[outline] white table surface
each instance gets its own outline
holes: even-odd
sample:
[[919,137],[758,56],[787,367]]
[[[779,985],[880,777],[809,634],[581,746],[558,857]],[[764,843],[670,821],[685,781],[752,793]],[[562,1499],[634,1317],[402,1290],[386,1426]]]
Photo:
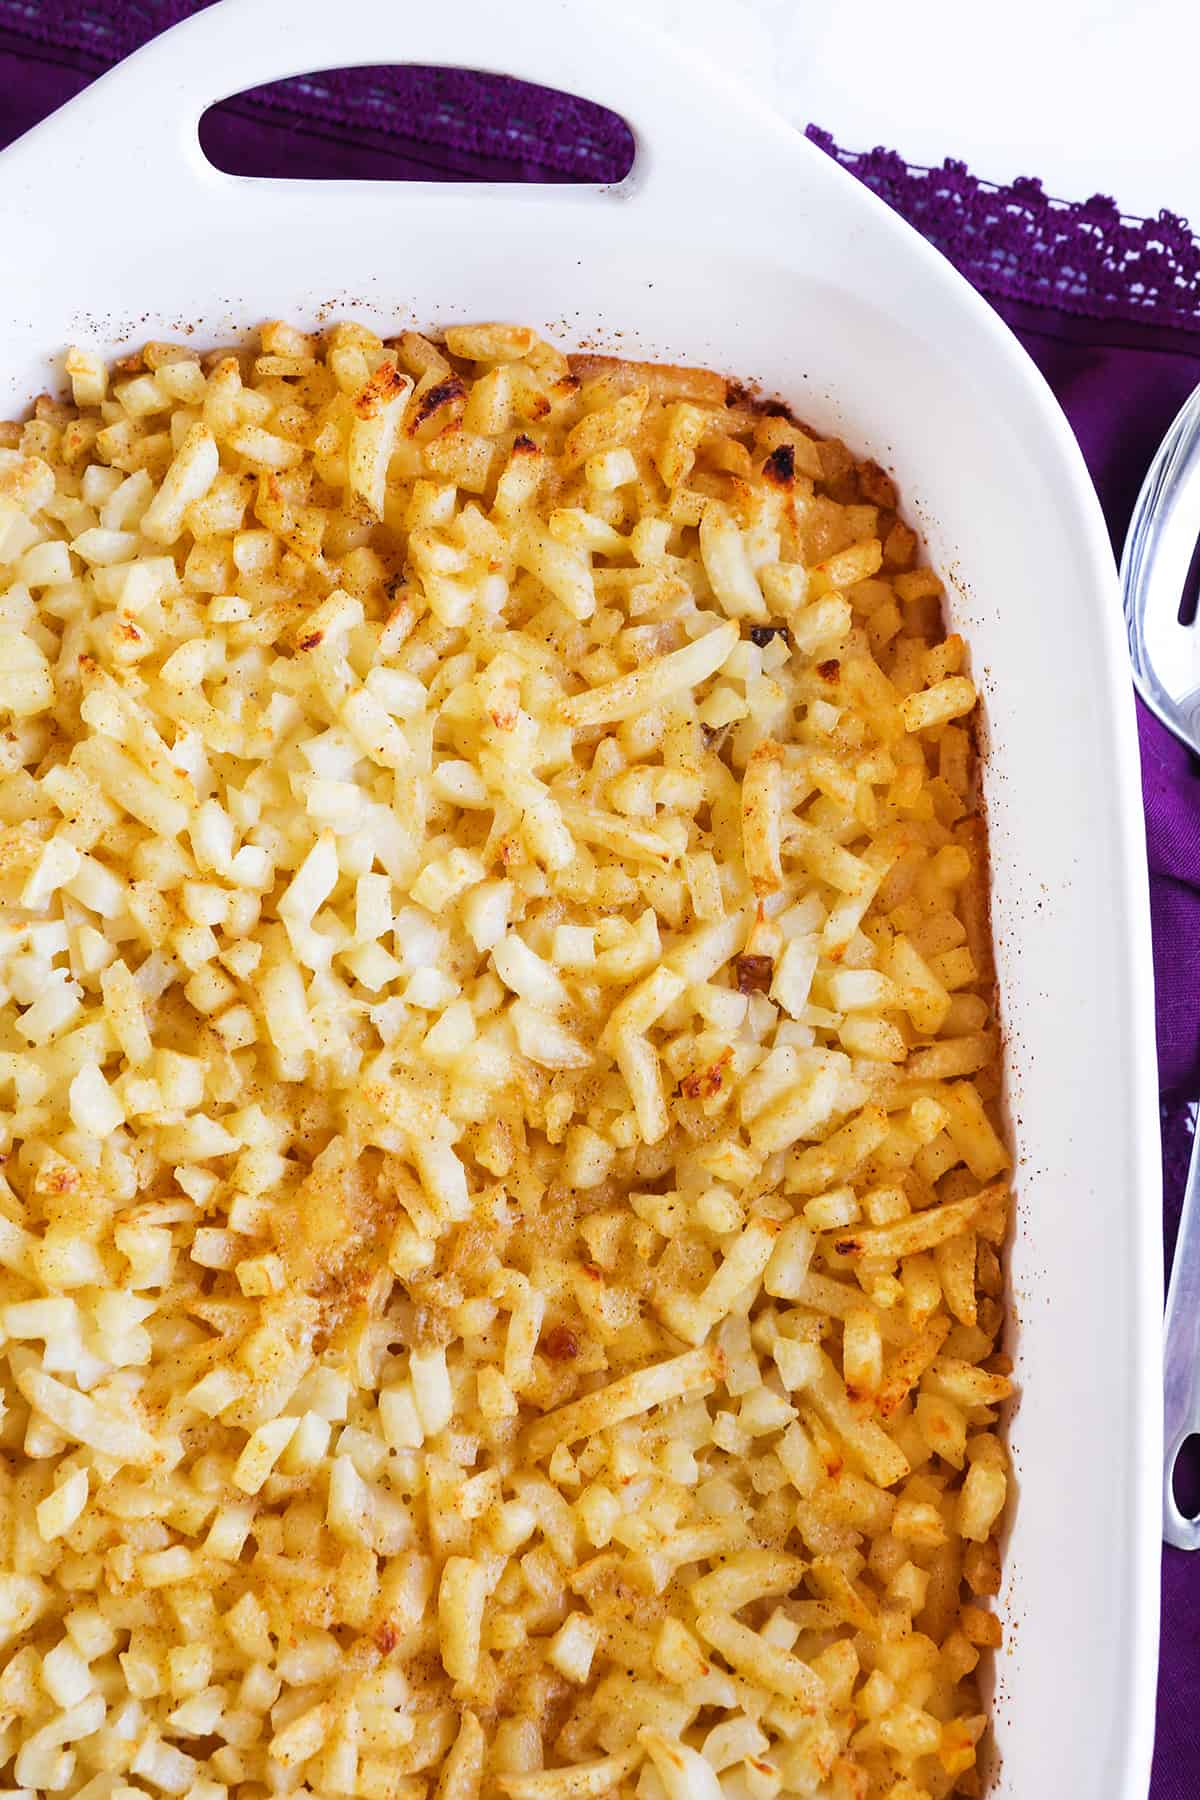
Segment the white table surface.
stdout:
[[793,120],[823,124],[847,150],[885,144],[920,164],[957,156],[976,174],[999,182],[1036,174],[1056,197],[1079,200],[1099,191],[1111,195],[1126,212],[1152,215],[1164,208],[1191,218],[1200,233],[1200,5],[1197,0],[1007,0],[985,7],[975,0],[662,0],[641,0],[638,9],[715,53],[725,65],[738,67]]

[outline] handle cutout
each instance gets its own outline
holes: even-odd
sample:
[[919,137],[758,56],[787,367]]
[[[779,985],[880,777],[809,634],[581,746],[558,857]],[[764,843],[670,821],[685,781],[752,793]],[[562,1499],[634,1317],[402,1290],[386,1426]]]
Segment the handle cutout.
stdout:
[[277,179],[480,180],[526,183],[608,184],[622,180],[632,167],[635,153],[633,133],[620,115],[587,99],[502,75],[423,65],[375,65],[317,71],[244,91],[207,108],[198,128],[202,151],[224,173]]
[[1176,1504],[1183,1519],[1194,1522],[1200,1517],[1200,1435],[1193,1433],[1183,1441],[1176,1455],[1171,1473],[1171,1490]]

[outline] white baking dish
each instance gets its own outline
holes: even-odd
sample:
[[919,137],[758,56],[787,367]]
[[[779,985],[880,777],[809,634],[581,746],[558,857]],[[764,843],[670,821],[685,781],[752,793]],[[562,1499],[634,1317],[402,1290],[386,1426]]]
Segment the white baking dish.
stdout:
[[[1011,1432],[1020,1485],[1003,1598],[1009,1641],[997,1664],[998,1793],[1026,1800],[1134,1800],[1145,1794],[1152,1728],[1158,1556],[1160,1245],[1149,939],[1134,726],[1112,558],[1097,503],[1065,421],[1031,363],[978,297],[916,235],[753,97],[641,26],[553,0],[403,9],[384,0],[224,0],[153,43],[3,155],[0,172],[5,269],[0,294],[0,398],[11,409],[56,380],[54,353],[83,338],[105,350],[186,330],[212,344],[269,315],[307,324],[350,313],[384,330],[490,316],[533,321],[559,342],[712,365],[761,382],[894,469],[951,585],[954,622],[968,634],[986,695],[995,919],[1019,1168],[1020,1213],[1012,1264],[1022,1401]],[[199,152],[195,122],[211,100],[274,77],[343,63],[462,63],[527,77],[608,103],[634,126],[638,155],[631,177],[612,189],[248,182],[216,173]]]

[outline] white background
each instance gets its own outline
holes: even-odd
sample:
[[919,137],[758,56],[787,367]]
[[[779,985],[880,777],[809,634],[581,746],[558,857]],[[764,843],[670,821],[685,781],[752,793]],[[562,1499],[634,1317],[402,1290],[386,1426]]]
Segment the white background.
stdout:
[[1200,231],[1200,4],[1195,0],[995,0],[985,7],[980,0],[641,0],[636,8],[746,74],[791,120],[824,125],[849,150],[888,144],[916,163],[959,157],[978,175],[1003,183],[1019,175],[1039,175],[1050,194],[1081,200],[1098,191],[1111,195],[1126,212],[1152,215],[1164,208],[1190,217]]

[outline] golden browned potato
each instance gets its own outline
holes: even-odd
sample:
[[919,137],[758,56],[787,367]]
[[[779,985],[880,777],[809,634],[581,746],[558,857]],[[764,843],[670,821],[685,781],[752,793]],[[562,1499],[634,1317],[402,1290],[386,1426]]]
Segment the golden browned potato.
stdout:
[[274,322],[237,352],[152,344],[111,369],[84,347],[66,357],[71,396],[0,432],[0,1483],[0,1712],[14,1787],[71,1796],[335,1794],[368,1800],[769,1799],[786,1794],[924,1800],[978,1791],[979,1658],[1000,1644],[998,1535],[1007,1499],[1001,1247],[1009,1201],[968,663],[886,473],[711,372],[565,355],[526,327],[487,323],[387,341],[350,322],[317,336]]

